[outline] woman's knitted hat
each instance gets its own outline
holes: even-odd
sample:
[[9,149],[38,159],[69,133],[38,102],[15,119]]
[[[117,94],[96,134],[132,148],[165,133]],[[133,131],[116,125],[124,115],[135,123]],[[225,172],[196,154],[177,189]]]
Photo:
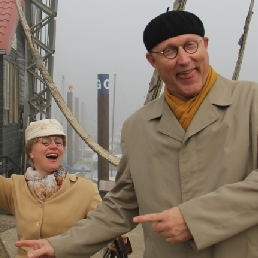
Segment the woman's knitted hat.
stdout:
[[63,130],[63,126],[55,119],[43,119],[35,122],[31,122],[29,126],[26,128],[25,133],[25,140],[27,144],[27,141],[38,137],[41,137],[53,135],[64,135],[62,136],[66,137],[66,135]]

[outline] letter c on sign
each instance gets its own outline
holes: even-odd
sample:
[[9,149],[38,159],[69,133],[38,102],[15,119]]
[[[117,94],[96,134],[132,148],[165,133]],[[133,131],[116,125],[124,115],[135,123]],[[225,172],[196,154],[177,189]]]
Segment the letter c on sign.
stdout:
[[109,79],[107,79],[103,82],[103,86],[107,89],[109,89]]

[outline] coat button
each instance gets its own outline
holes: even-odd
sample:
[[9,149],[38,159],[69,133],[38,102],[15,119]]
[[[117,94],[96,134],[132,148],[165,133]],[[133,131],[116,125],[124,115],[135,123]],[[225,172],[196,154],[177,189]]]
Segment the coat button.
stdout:
[[37,228],[40,224],[39,222],[36,222],[36,223]]

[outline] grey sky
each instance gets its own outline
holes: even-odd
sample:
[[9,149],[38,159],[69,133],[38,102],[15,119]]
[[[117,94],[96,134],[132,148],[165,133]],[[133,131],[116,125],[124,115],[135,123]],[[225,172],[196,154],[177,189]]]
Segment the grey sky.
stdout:
[[[146,51],[142,41],[142,33],[145,27],[150,20],[161,13],[165,12],[167,7],[172,8],[174,1],[162,0],[153,1],[148,0],[132,1],[110,0],[106,1],[94,0],[60,0],[58,6],[56,37],[54,79],[56,86],[60,89],[63,74],[65,78],[66,87],[65,95],[69,85],[74,85],[74,97],[79,97],[80,101],[85,102],[86,110],[86,129],[90,134],[94,134],[97,104],[97,73],[108,73],[110,77],[110,117],[112,114],[114,76],[116,72],[115,127],[119,127],[128,116],[143,105],[152,75],[153,69],[145,58]],[[232,77],[239,50],[238,40],[243,32],[244,25],[250,2],[246,0],[187,0],[186,10],[195,13],[204,23],[206,34],[210,39],[209,44],[210,63],[217,72],[228,78]],[[239,79],[258,81],[258,69],[256,63],[258,59],[258,37],[257,33],[258,21],[258,4],[253,8],[254,12],[249,32],[244,59]],[[52,114],[55,116],[55,109]]]

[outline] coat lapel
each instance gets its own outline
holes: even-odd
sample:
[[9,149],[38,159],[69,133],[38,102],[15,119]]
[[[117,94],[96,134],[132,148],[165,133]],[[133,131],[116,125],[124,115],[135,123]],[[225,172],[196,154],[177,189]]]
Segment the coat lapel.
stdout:
[[169,106],[165,100],[164,102],[164,112],[162,116],[161,115],[160,123],[158,128],[159,132],[163,133],[164,134],[181,142],[182,142],[185,135],[185,132],[183,128],[176,118],[173,114]]
[[71,186],[71,181],[74,182],[77,180],[76,177],[76,175],[72,174],[70,174],[67,172],[66,176],[60,189],[53,195],[46,200],[47,201],[45,202],[50,201],[54,198],[56,198],[56,197],[61,195],[67,191]]
[[165,100],[164,93],[158,98],[159,99],[154,100],[152,104],[150,103],[148,115],[148,119],[151,120],[159,119],[159,123],[158,130],[159,132],[177,140],[182,142],[185,134],[184,130],[176,118],[173,114],[169,106]]
[[207,96],[202,103],[186,132],[184,139],[185,142],[189,137],[190,137],[194,135],[202,130],[219,119],[219,114],[216,107],[227,107],[231,105],[231,94],[230,89],[225,83],[225,82],[224,78],[219,75],[217,80],[216,82]]
[[206,97],[201,105],[193,119],[190,124],[187,130],[185,135],[184,140],[185,141],[190,137],[194,135],[202,130],[217,120],[218,120],[219,116],[216,112],[210,101],[211,100],[207,97]]

